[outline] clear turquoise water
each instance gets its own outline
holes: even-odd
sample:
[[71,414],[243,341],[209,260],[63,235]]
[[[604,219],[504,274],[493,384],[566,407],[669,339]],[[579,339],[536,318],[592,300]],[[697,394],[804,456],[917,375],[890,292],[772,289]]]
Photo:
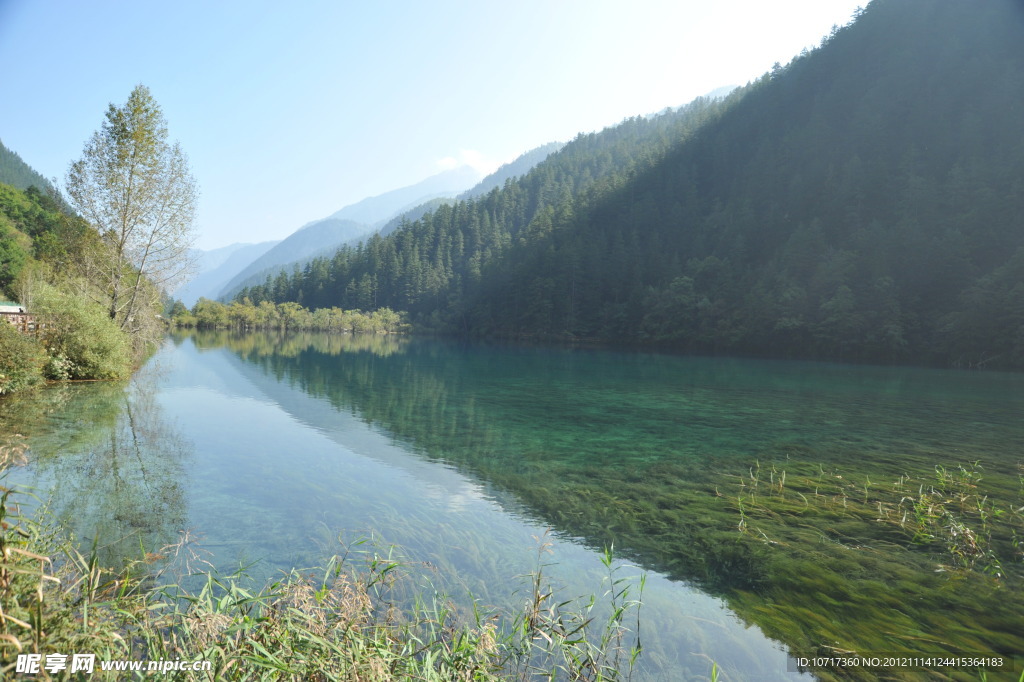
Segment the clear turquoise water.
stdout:
[[[981,461],[985,490],[1006,509],[1021,502],[1020,464],[1024,442],[1024,379],[1021,375],[667,356],[554,348],[466,345],[384,338],[207,334],[173,339],[129,385],[88,384],[54,388],[0,403],[1,428],[28,436],[32,462],[15,479],[51,492],[51,505],[86,542],[96,541],[108,560],[173,541],[182,528],[192,528],[222,570],[256,561],[250,572],[263,577],[291,567],[315,565],[336,548],[339,537],[371,535],[431,569],[437,585],[497,604],[516,599],[522,575],[536,567],[536,537],[553,529],[552,578],[574,594],[601,593],[602,570],[595,549],[613,543],[631,572],[650,571],[644,609],[644,673],[665,680],[707,674],[713,659],[734,679],[790,679],[784,648],[802,652],[826,645],[889,653],[920,646],[977,653],[1020,649],[1021,565],[1006,528],[992,534],[1002,560],[1002,578],[950,567],[941,542],[920,548],[898,527],[857,510],[856,490],[868,483],[863,506],[897,504],[892,481],[903,474],[921,482],[942,467]],[[856,677],[861,673],[819,671],[821,676]],[[769,487],[786,471],[786,486]]]

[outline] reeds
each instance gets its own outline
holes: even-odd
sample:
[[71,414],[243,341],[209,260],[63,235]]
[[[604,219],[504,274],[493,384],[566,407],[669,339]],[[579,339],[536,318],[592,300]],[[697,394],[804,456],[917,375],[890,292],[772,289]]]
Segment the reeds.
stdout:
[[[167,672],[165,679],[256,680],[483,680],[516,679],[615,680],[629,678],[641,652],[639,611],[642,586],[619,576],[610,549],[603,556],[608,581],[602,596],[566,600],[548,583],[542,558],[549,545],[540,539],[537,568],[523,579],[523,607],[518,613],[486,608],[470,597],[468,609],[431,587],[429,578],[391,549],[382,550],[366,539],[351,543],[317,569],[292,570],[261,589],[242,571],[220,576],[187,534],[177,544],[146,554],[115,573],[98,565],[95,550],[84,556],[61,529],[47,523],[45,515],[21,516],[13,490],[1,488],[0,501],[0,679],[15,678],[15,662],[19,653],[92,653],[99,660],[209,660],[210,672]],[[24,446],[0,448],[0,458],[20,460]],[[97,667],[90,680],[120,679],[125,673],[104,672]],[[35,679],[52,677],[43,670]]]

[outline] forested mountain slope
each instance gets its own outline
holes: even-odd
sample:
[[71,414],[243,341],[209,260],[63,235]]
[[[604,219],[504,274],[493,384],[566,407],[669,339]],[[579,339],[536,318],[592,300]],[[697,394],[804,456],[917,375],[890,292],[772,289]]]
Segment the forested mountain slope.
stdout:
[[[1005,0],[967,4],[950,0],[875,0],[853,26],[837,32],[826,46],[776,71],[751,88],[744,100],[646,173],[590,205],[573,220],[559,226],[559,239],[530,245],[511,253],[472,305],[472,326],[511,332],[530,330],[667,342],[690,349],[852,359],[929,361],[958,364],[1024,364],[1024,252],[1024,138],[1019,134],[1024,98],[1024,18],[1019,4]],[[541,311],[531,309],[539,299],[550,307]],[[494,312],[520,309],[520,314],[495,316]]]
[[432,176],[412,185],[400,188],[348,205],[325,218],[308,223],[291,234],[240,271],[218,290],[203,294],[212,298],[231,298],[243,287],[261,284],[268,278],[273,279],[282,274],[286,277],[319,255],[331,253],[345,244],[354,243],[379,229],[392,219],[424,202],[436,199],[453,197],[480,179],[480,173],[469,166],[462,166]]
[[[457,199],[468,199],[485,195],[492,190],[503,187],[506,182],[526,173],[564,145],[558,142],[552,142],[524,153],[512,161],[501,166],[483,179],[473,187],[458,195]],[[442,197],[429,200],[398,215],[387,222],[379,231],[380,236],[385,236],[393,232],[406,223],[416,221],[437,210],[440,206],[455,203],[451,197]]]
[[348,249],[270,290],[253,290],[250,294],[317,305],[369,308],[382,305],[408,310],[421,320],[471,334],[589,338],[664,344],[688,350],[861,360],[931,362],[964,366],[1024,366],[1024,53],[1024,8],[1013,0],[874,0],[852,25],[718,105],[699,101],[679,114],[629,122],[595,135],[579,137],[524,178],[484,197],[443,209],[359,249]]
[[63,208],[49,195],[32,185],[24,191],[0,182],[0,299],[7,297],[17,298],[14,283],[20,272],[34,260],[47,261],[52,268],[60,269],[66,267],[70,261],[76,259],[84,241],[91,236],[87,227],[80,219],[70,217],[63,213]]
[[709,117],[716,115],[726,105],[701,99],[681,110],[646,119],[635,118],[600,133],[581,135],[521,177],[480,197],[443,206],[422,218],[406,224],[385,237],[373,236],[362,246],[341,248],[333,257],[312,261],[297,278],[279,278],[270,285],[243,290],[238,296],[280,301],[296,300],[310,307],[337,305],[347,308],[371,309],[383,306],[397,307],[436,322],[460,318],[463,300],[480,286],[484,270],[493,267],[514,245],[545,238],[556,211],[572,213],[572,204],[585,194],[599,196],[642,166],[646,168]]
[[393,190],[377,196],[369,197],[343,208],[327,217],[327,219],[349,220],[367,225],[369,230],[380,226],[398,214],[410,209],[423,202],[440,197],[453,197],[473,186],[481,180],[481,173],[469,166],[465,165],[436,174],[412,185]]
[[8,148],[0,141],[0,183],[6,184],[24,190],[34,186],[43,191],[50,189],[51,185],[44,177],[24,162],[17,153]]
[[210,297],[229,297],[245,286],[260,283],[265,279],[284,271],[287,266],[303,259],[312,257],[317,253],[331,246],[337,247],[350,240],[358,240],[372,230],[367,225],[346,219],[336,218],[325,218],[302,227],[274,245],[253,260],[236,274]]

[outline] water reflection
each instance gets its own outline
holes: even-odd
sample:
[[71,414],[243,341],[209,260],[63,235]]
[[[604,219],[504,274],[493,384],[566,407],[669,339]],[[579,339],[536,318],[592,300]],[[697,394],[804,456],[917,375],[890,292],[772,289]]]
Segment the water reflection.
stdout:
[[25,435],[30,465],[25,472],[12,472],[12,480],[30,485],[64,525],[75,530],[85,552],[94,547],[101,564],[117,567],[125,558],[138,559],[143,551],[150,551],[175,541],[180,531],[188,526],[185,470],[191,450],[190,444],[166,417],[155,399],[158,377],[154,371],[142,371],[130,383],[103,382],[62,385],[0,401],[0,421],[5,432]]
[[244,357],[262,357],[274,355],[293,358],[308,350],[332,356],[344,353],[360,353],[364,352],[383,357],[403,352],[409,342],[408,337],[390,334],[331,334],[312,332],[295,332],[273,331],[261,333],[250,333],[231,330],[207,330],[189,331],[177,330],[170,335],[176,346],[190,338],[198,349],[213,349],[225,347]]

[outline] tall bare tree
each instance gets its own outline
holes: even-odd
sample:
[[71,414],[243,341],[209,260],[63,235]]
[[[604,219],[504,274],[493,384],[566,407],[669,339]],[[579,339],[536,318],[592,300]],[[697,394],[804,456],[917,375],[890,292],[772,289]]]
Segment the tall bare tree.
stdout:
[[187,158],[178,144],[167,143],[167,126],[162,111],[146,86],[137,85],[123,106],[110,105],[101,128],[86,142],[81,159],[71,164],[66,177],[67,192],[74,208],[99,231],[101,238],[100,252],[83,264],[89,278],[98,288],[111,317],[126,331],[135,332],[150,326],[140,317],[153,315],[148,305],[154,288],[166,288],[181,278],[190,265],[190,248],[194,240],[194,220],[198,196],[197,185],[190,171]]

